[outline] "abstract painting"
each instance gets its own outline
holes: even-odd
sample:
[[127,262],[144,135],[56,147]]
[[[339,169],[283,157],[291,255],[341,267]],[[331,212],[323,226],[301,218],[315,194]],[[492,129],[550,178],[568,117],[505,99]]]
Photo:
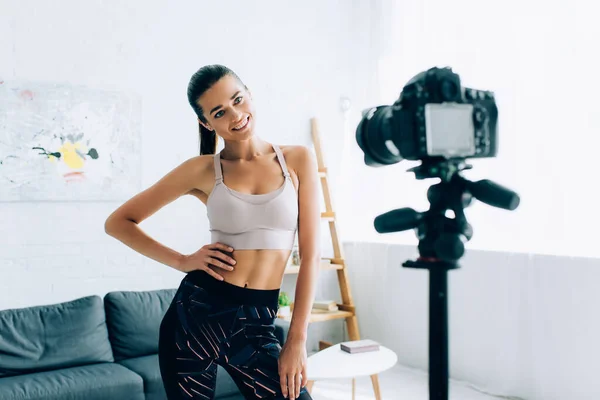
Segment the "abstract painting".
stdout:
[[139,191],[141,183],[140,159],[141,101],[138,95],[65,84],[0,80],[0,201],[124,201]]

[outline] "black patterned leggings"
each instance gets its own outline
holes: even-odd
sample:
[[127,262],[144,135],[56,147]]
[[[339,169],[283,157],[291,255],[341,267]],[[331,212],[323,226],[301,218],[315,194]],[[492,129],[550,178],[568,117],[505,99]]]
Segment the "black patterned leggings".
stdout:
[[[246,399],[283,399],[278,372],[278,359],[281,347],[274,333],[274,322],[277,310],[279,290],[260,290],[243,288],[213,278],[203,271],[193,271],[184,278],[160,326],[159,355],[160,370],[168,399],[214,399],[217,365],[222,366],[231,376]],[[313,399],[303,387],[299,399],[304,400]]]

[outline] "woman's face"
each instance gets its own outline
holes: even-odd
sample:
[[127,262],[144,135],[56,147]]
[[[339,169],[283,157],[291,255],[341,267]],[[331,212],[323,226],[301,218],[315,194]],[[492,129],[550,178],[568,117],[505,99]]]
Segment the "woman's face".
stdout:
[[253,133],[255,112],[250,93],[246,89],[234,76],[226,75],[218,81],[199,98],[198,103],[201,107],[207,122],[205,123],[199,120],[207,129],[213,130],[225,140],[240,141],[245,140],[251,137]]

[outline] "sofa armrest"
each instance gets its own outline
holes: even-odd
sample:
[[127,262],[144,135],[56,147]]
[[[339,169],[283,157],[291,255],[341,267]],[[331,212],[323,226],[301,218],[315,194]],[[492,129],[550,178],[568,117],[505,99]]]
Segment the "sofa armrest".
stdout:
[[283,346],[284,343],[286,338],[287,338],[290,326],[290,322],[279,318],[276,318],[274,323],[275,327],[275,331],[274,333],[277,338],[282,346]]

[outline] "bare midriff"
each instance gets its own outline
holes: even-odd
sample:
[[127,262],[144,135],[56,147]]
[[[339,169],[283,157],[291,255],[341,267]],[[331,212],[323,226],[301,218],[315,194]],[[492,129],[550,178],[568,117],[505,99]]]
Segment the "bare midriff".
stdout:
[[292,250],[234,250],[233,254],[233,258],[236,262],[231,271],[216,267],[211,267],[215,272],[223,277],[225,282],[238,286],[253,289],[266,290],[279,289],[281,285],[286,266]]

